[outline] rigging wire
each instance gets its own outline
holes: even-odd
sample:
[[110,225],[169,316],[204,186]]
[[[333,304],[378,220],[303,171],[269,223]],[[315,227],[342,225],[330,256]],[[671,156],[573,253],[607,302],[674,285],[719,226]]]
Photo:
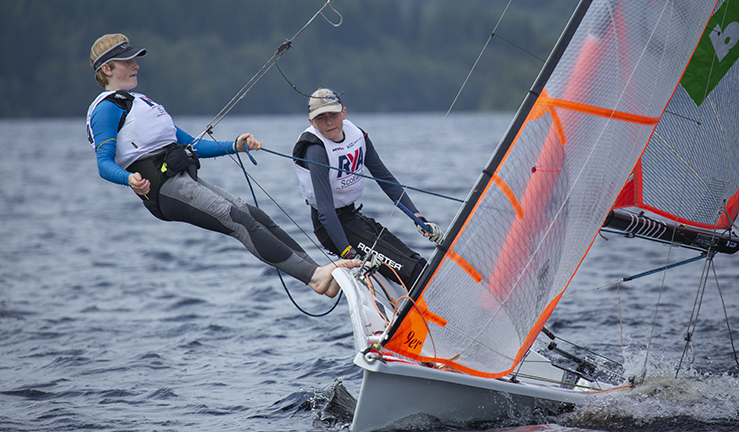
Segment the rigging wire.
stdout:
[[[307,94],[299,90],[287,77],[279,66],[280,65],[276,62],[275,61],[275,66],[285,81],[292,87],[294,91],[301,95],[310,99],[314,98],[311,94]],[[336,95],[340,98],[344,93],[345,92],[341,92]]]
[[721,290],[715,268],[715,266],[712,266],[714,277],[719,295],[722,305],[730,341],[731,343],[733,356],[736,364],[739,366],[739,359],[737,355],[737,351],[735,347],[732,333],[731,329],[724,299]]
[[[676,371],[676,378],[678,377],[683,361],[689,348],[693,353],[693,357],[690,361],[691,365],[696,357],[692,347],[692,337],[697,326],[698,316],[703,299],[709,275],[709,272],[712,267],[715,275],[715,266],[713,262],[714,253],[709,245],[706,255],[707,259],[702,272],[693,307],[686,332],[685,340],[686,344]],[[726,200],[724,200],[722,208],[717,212],[715,220],[713,232],[709,244],[713,246],[721,216],[726,213],[725,207],[726,205]],[[732,340],[732,348],[733,346],[733,338]],[[718,280],[716,280],[718,287]]]
[[[320,14],[332,27],[339,27],[343,22],[343,17],[331,4],[332,0],[328,0],[306,23],[294,36],[280,45],[272,56],[261,68],[233,97],[210,122],[204,131],[197,136],[195,142],[196,143],[212,130],[247,94],[276,63],[279,58],[288,50],[292,47],[292,43]],[[322,13],[326,7],[330,7],[339,17],[339,23],[332,22]]]
[[[715,266],[712,267],[713,271],[718,293],[721,300],[728,332],[729,337],[735,362],[739,367],[739,359],[737,355],[737,351],[735,347],[732,333],[727,312],[725,303],[716,272]],[[726,208],[726,201],[724,201],[724,206],[722,210],[723,215],[727,220],[731,220],[730,215]],[[732,227],[736,228],[736,226],[732,221]]]
[[[659,307],[665,282],[666,272],[665,272],[660,288],[659,296],[655,309],[654,317],[646,351],[645,356],[641,379],[642,381],[646,375],[646,371],[652,340],[654,334]],[[692,119],[695,124],[695,126],[691,144],[693,148],[685,154],[694,155],[696,150],[701,145],[698,141],[698,130],[703,124],[702,118]],[[682,193],[679,194],[680,198],[677,207],[676,215],[681,213],[684,205],[685,189],[689,183],[688,181],[682,181]],[[700,279],[703,280],[705,275],[706,269],[712,260],[712,255],[710,247],[707,253],[710,255],[704,266],[704,272]],[[681,364],[690,343],[691,333],[686,334],[686,347],[681,358],[680,363]],[[716,57],[714,55],[709,70],[709,78],[713,71]],[[669,256],[674,246],[671,240],[669,247],[667,257],[667,262],[669,262]],[[707,80],[706,88],[704,91],[704,98],[708,93],[708,87],[710,80]],[[676,377],[679,372],[681,366],[677,366]],[[673,229],[673,241],[676,234],[676,229]],[[685,173],[686,179],[690,171],[686,169]],[[699,116],[703,115],[703,111],[699,111]],[[714,229],[714,237],[715,235],[715,227]],[[694,305],[694,313],[695,311],[695,303]],[[714,242],[712,237],[711,242]]]
[[[509,0],[504,10],[495,26],[491,35],[489,36],[470,70],[440,123],[434,135],[427,146],[424,152],[407,182],[407,184],[411,184],[420,167],[427,155],[432,145],[433,145],[443,126],[467,84],[472,74],[476,68],[485,51],[507,11],[512,1],[513,0]],[[373,249],[383,233],[387,229],[386,226],[398,207],[398,203],[411,187],[406,185],[395,205],[382,225],[381,231],[378,234],[375,241],[371,247]],[[429,267],[427,262],[422,271]]]
[[[325,4],[317,11],[295,35],[279,46],[273,55],[261,68],[234,96],[209,123],[204,131],[196,137],[192,144],[197,144],[205,135],[209,135],[213,140],[221,145],[213,136],[213,129],[248,93],[261,79],[287,50],[291,48],[294,40],[320,15],[333,27],[339,27],[343,22],[343,17],[331,4],[332,0],[327,0]],[[235,152],[236,159],[230,154],[231,159],[238,164],[249,186],[256,207],[259,207],[252,185],[252,180],[265,194],[316,247],[328,258],[329,257],[288,213],[255,179],[248,174],[238,153]],[[308,312],[298,305],[288,289],[280,271],[277,271],[279,278],[289,298],[299,311],[311,317],[321,317],[327,315],[337,307],[342,297],[341,290],[334,304],[328,311],[318,314]],[[332,22],[322,12],[328,5],[339,17],[339,23]],[[246,153],[256,166],[256,162],[245,147]]]
[[519,50],[542,62],[544,64],[546,60],[538,56],[522,47],[503,37],[499,35],[495,35],[495,33],[494,33],[490,36],[496,36],[503,41],[509,44]]
[[692,345],[692,337],[698,324],[698,317],[702,304],[708,278],[708,271],[713,265],[712,256],[710,256],[704,265],[704,269],[696,292],[696,296],[690,318],[687,327],[685,338],[686,343],[679,363],[678,364],[675,376],[677,378],[679,374],[682,364],[689,350],[693,353],[692,358],[688,362],[692,364],[695,359],[695,354]]
[[[708,277],[708,269],[712,267],[713,261],[713,256],[709,247],[709,258],[704,266],[694,304],[685,338],[686,342],[676,373],[676,377],[678,376],[682,363],[689,347],[692,347],[692,336],[697,325],[698,312],[699,312]],[[720,210],[717,213],[714,228],[714,235],[711,239],[711,244],[713,244],[714,239],[718,223],[726,205],[726,200],[724,200]],[[701,143],[697,143],[697,132],[702,123],[702,118],[699,118],[696,125],[694,138],[693,139],[694,148],[700,148]],[[716,65],[716,56],[712,56],[711,63],[707,76],[711,76]],[[703,97],[706,98],[709,92],[710,78],[706,84]],[[722,18],[721,22],[724,23],[726,19],[726,9]],[[703,111],[699,111],[699,115],[703,115]],[[688,182],[683,182],[685,188]],[[684,175],[688,176],[688,170]],[[700,296],[700,302],[697,301]],[[697,302],[697,309],[696,310],[696,301]],[[692,321],[695,317],[695,322]],[[692,151],[690,154],[694,154]],[[684,196],[682,193],[680,196]],[[681,205],[682,207],[682,198]],[[692,323],[692,332],[691,330]],[[733,348],[733,339],[732,346]]]
[[[411,184],[416,174],[417,174],[431,147],[434,143],[447,119],[476,68],[507,12],[512,0],[509,0],[505,8],[501,14],[492,32],[486,41],[476,59],[445,114],[432,138],[426,148],[424,152],[407,182],[407,184]],[[387,224],[399,206],[400,201],[410,187],[406,186],[383,224],[381,230],[372,246],[373,250],[380,237],[386,229]],[[429,264],[428,260],[421,272],[425,271]]]
[[621,309],[621,303],[620,288],[621,284],[619,281],[617,284],[617,300],[619,320],[620,337],[621,347],[622,351],[624,347],[623,328],[623,321]]

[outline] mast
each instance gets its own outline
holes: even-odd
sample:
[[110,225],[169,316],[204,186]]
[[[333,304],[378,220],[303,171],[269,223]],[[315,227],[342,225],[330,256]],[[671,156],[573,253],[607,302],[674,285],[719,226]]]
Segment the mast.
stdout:
[[405,304],[401,310],[398,317],[392,324],[382,341],[383,344],[392,337],[407,314],[413,307],[413,303],[417,301],[444,257],[444,254],[457,236],[478,202],[485,187],[491,180],[493,174],[501,163],[550,77],[565,51],[593,0],[581,0],[555,45],[537,77],[488,163],[481,173],[475,185],[469,194],[464,205],[456,216],[444,241],[432,257],[428,265],[412,288],[410,294],[413,301]]

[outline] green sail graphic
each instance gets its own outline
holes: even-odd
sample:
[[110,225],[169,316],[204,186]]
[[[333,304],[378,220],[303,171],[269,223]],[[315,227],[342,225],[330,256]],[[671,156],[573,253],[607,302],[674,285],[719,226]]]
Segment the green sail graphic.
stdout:
[[739,58],[739,1],[726,1],[714,14],[709,21],[701,39],[680,83],[698,107],[718,84]]

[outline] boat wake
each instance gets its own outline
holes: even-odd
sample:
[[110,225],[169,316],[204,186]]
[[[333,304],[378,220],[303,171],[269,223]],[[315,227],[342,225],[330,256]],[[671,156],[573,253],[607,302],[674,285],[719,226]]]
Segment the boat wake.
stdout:
[[642,382],[632,387],[599,394],[589,399],[574,411],[558,417],[556,422],[570,426],[591,428],[603,430],[628,430],[671,431],[677,428],[684,430],[688,424],[691,431],[735,431],[739,420],[739,377],[726,373],[720,374],[704,373],[694,370],[681,370],[676,378],[676,367],[665,363],[650,365],[650,371]]

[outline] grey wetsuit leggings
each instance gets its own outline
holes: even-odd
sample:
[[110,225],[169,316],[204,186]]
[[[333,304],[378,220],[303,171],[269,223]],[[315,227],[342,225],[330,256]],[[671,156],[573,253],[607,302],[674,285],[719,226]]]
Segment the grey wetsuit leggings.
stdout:
[[262,210],[245,202],[238,197],[201,179],[193,180],[185,171],[168,179],[161,187],[159,194],[159,207],[163,215],[169,220],[186,222],[209,230],[223,233],[236,238],[258,259],[282,271],[307,284],[318,266],[310,256]]

